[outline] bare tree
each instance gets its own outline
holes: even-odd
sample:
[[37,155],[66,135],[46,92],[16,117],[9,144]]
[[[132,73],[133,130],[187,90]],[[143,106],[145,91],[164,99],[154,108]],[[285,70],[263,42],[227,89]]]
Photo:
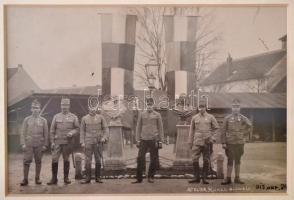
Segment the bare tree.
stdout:
[[147,71],[145,68],[145,64],[152,61],[156,63],[158,67],[156,75],[159,82],[159,87],[158,89],[162,90],[166,90],[166,84],[164,78],[166,72],[165,49],[164,42],[165,44],[164,36],[164,32],[163,17],[165,13],[166,8],[162,7],[146,7],[142,8],[134,9],[138,18],[138,24],[139,24],[136,44],[137,52],[136,63],[139,67],[139,71],[135,71],[135,75],[140,79],[142,84],[148,87]]
[[135,73],[135,74],[140,80],[142,85],[146,86],[148,85],[147,72],[144,65],[152,60],[156,62],[158,66],[158,70],[156,75],[159,83],[159,90],[166,90],[167,82],[166,84],[165,75],[167,71],[166,56],[164,32],[163,16],[167,14],[171,15],[190,15],[199,16],[195,41],[197,45],[195,51],[195,77],[194,86],[196,90],[199,88],[199,84],[201,80],[206,77],[210,70],[211,64],[213,62],[218,51],[215,44],[220,41],[220,34],[215,31],[212,26],[212,22],[214,21],[213,11],[202,10],[199,8],[165,7],[146,7],[134,9],[134,10],[138,18],[139,30],[137,36],[136,46],[137,50],[136,63],[139,67]]
[[214,10],[212,9],[208,10],[206,9],[202,9],[198,8],[196,10],[199,16],[197,25],[196,40],[197,45],[195,53],[196,62],[195,69],[195,89],[200,88],[200,82],[209,74],[212,69],[211,65],[212,66],[215,61],[217,53],[220,51],[217,47],[218,44],[221,40],[221,34],[214,29],[213,22],[215,21]]

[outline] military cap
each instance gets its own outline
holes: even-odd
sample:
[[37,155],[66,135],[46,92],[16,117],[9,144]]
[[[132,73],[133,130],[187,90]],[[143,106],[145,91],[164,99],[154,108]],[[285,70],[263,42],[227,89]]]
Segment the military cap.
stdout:
[[61,105],[70,105],[70,99],[68,98],[62,98],[61,101]]
[[36,99],[32,101],[31,107],[36,107],[40,108],[41,106],[40,102]]
[[154,100],[151,96],[147,96],[145,100],[147,104],[154,104]]
[[240,106],[240,100],[236,98],[234,100],[233,98],[232,105],[233,106]]
[[206,106],[207,101],[205,97],[201,97],[199,100],[199,107],[206,107],[207,105]]

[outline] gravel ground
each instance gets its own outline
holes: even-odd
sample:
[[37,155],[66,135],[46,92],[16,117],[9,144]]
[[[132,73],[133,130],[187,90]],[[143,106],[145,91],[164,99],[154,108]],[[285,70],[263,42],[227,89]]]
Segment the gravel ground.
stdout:
[[[58,174],[59,182],[57,186],[47,186],[46,182],[50,180],[51,176],[51,156],[47,153],[43,158],[43,165],[41,175],[42,185],[35,185],[34,180],[34,171],[35,169],[34,162],[31,166],[29,178],[29,186],[20,188],[19,184],[22,179],[22,154],[9,154],[8,187],[9,194],[123,194],[162,193],[166,194],[173,193],[225,192],[286,192],[286,188],[280,184],[286,184],[286,143],[251,143],[245,145],[245,153],[242,160],[241,173],[241,179],[247,183],[241,187],[240,185],[222,186],[220,184],[222,180],[209,180],[210,184],[205,186],[201,184],[188,184],[187,179],[155,179],[155,183],[152,184],[145,181],[141,184],[131,185],[132,179],[105,179],[103,184],[97,184],[93,182],[87,185],[81,185],[78,180],[74,180],[74,170],[71,165],[70,176],[72,183],[69,185],[63,185],[63,165],[61,160]],[[172,153],[173,145],[164,146],[159,155],[170,159],[174,159],[174,154]],[[137,153],[137,148],[130,149],[127,145],[125,151],[126,159],[135,158]],[[223,151],[219,145],[214,145],[214,152]]]

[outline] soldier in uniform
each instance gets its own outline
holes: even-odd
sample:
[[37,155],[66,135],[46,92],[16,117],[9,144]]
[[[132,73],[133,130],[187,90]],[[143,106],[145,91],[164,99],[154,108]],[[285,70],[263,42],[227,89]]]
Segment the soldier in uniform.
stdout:
[[35,171],[35,184],[41,184],[40,177],[41,166],[42,154],[46,150],[49,143],[48,137],[48,127],[47,120],[40,116],[40,110],[41,104],[36,100],[32,101],[31,110],[32,114],[24,119],[21,132],[20,139],[21,146],[24,153],[23,166],[24,180],[19,184],[22,186],[28,185],[28,180],[29,168],[34,156],[35,164],[36,164]]
[[215,142],[213,135],[219,128],[217,121],[214,116],[206,112],[206,102],[203,98],[199,102],[199,113],[192,117],[189,134],[189,143],[192,150],[192,161],[193,165],[194,175],[195,176],[193,180],[189,181],[189,183],[200,183],[199,163],[199,159],[202,153],[203,159],[202,182],[204,184],[210,184],[206,181],[206,177],[208,172],[210,161],[210,149],[211,143]]
[[79,133],[79,124],[78,117],[74,114],[69,111],[70,107],[70,99],[66,98],[62,98],[61,103],[61,112],[57,114],[53,118],[52,123],[50,129],[50,138],[52,154],[52,177],[51,181],[46,184],[50,185],[57,184],[58,180],[57,178],[58,168],[58,163],[60,155],[62,154],[64,163],[63,167],[64,171],[64,184],[70,184],[71,182],[68,177],[69,173],[70,165],[69,158],[72,151],[72,144],[71,144],[73,136]]
[[91,168],[92,156],[94,153],[95,161],[95,181],[99,183],[103,183],[100,179],[101,163],[102,150],[103,150],[102,144],[106,142],[108,139],[109,135],[109,131],[107,123],[105,119],[101,114],[97,114],[95,108],[93,108],[89,107],[89,114],[88,114],[82,118],[81,122],[80,133],[80,139],[81,145],[84,149],[85,150],[86,162],[86,179],[80,183],[85,184],[90,183],[91,179]]
[[131,183],[137,184],[135,183],[142,183],[144,177],[142,177],[145,159],[145,155],[149,149],[150,155],[150,164],[148,174],[148,183],[153,183],[154,182],[153,178],[156,170],[156,149],[162,147],[162,143],[164,138],[163,133],[163,125],[161,115],[153,109],[154,101],[152,97],[146,98],[147,109],[140,113],[138,118],[136,130],[136,135],[137,147],[139,148],[137,160],[137,164],[136,181]]
[[233,168],[233,163],[235,167],[235,178],[234,183],[239,184],[245,184],[240,179],[240,161],[244,151],[245,138],[248,136],[247,134],[250,130],[252,126],[250,120],[240,113],[240,102],[238,99],[234,99],[232,103],[232,114],[225,117],[223,125],[222,134],[222,138],[221,136],[223,148],[225,149],[226,156],[228,157],[227,170],[227,177],[222,183],[222,185],[232,184],[231,178],[232,170]]

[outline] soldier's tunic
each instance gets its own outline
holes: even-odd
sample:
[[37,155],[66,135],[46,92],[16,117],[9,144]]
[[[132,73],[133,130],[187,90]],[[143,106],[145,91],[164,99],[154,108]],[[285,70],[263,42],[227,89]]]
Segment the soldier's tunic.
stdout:
[[223,144],[227,144],[226,150],[226,154],[228,158],[228,164],[233,164],[233,160],[235,160],[236,164],[240,163],[241,156],[243,155],[244,151],[244,145],[246,141],[246,137],[247,137],[252,124],[248,118],[241,114],[235,115],[231,114],[227,116],[224,119],[221,138]]
[[139,115],[137,123],[136,134],[136,141],[140,141],[140,145],[138,154],[137,163],[137,180],[141,181],[142,180],[142,176],[145,158],[145,156],[148,150],[150,151],[150,161],[149,172],[148,174],[150,177],[154,175],[156,168],[156,152],[157,146],[156,146],[158,141],[162,142],[164,138],[163,131],[163,126],[162,119],[160,113],[157,112],[153,110],[150,112],[146,110],[139,114]]
[[91,164],[93,152],[94,154],[96,164],[101,164],[101,156],[102,152],[101,147],[99,144],[102,139],[106,139],[107,140],[109,136],[109,131],[106,120],[105,120],[103,116],[99,114],[94,115],[96,116],[92,116],[89,114],[85,116],[84,116],[81,121],[80,134],[80,142],[85,144],[85,148],[86,164]]
[[50,142],[55,144],[55,146],[53,150],[52,151],[52,159],[53,163],[57,163],[61,154],[63,155],[64,162],[69,160],[69,156],[72,150],[71,142],[70,140],[74,137],[68,138],[67,134],[71,132],[73,136],[79,133],[79,122],[77,116],[74,114],[69,112],[68,114],[59,113],[54,116],[50,129]]
[[202,152],[203,155],[204,162],[209,160],[209,149],[208,147],[209,141],[213,136],[214,132],[219,128],[217,121],[214,116],[205,112],[203,115],[199,113],[194,116],[191,121],[191,124],[189,134],[189,143],[192,144],[192,158],[193,162],[198,162]]
[[42,147],[44,146],[48,146],[49,143],[48,128],[47,120],[44,118],[39,116],[35,117],[31,115],[31,116],[26,117],[23,122],[22,129],[20,137],[20,144],[27,146],[24,150],[24,164],[29,164],[32,162],[32,158],[34,157],[36,164],[41,164],[42,154]]

